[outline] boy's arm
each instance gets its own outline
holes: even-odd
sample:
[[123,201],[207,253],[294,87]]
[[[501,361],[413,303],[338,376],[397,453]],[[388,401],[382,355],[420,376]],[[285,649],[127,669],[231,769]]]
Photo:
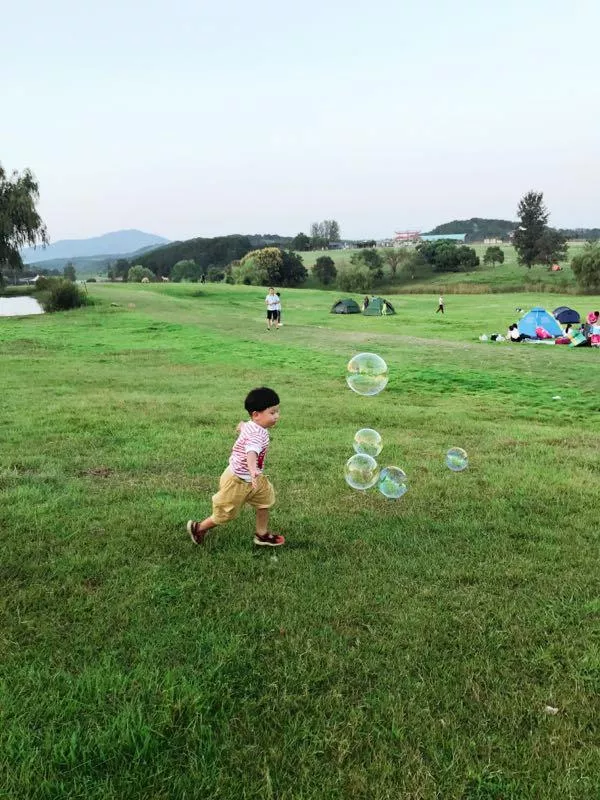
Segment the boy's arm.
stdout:
[[258,456],[256,452],[252,451],[248,451],[246,455],[248,470],[252,480],[251,481],[253,489],[257,489],[257,479],[260,474],[257,464]]

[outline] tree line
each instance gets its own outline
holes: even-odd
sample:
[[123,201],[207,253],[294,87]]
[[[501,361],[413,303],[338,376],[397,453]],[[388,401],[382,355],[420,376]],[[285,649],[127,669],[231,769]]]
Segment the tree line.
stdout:
[[[118,259],[110,268],[109,276],[114,279],[131,280],[170,278],[174,280],[195,280],[204,279],[265,285],[269,283],[281,286],[301,286],[309,275],[298,252],[328,246],[340,240],[340,227],[335,219],[311,224],[311,237],[299,233],[290,244],[304,246],[285,249],[276,246],[256,249],[249,237],[237,235],[211,238],[198,238],[169,244],[136,257],[135,265],[126,259]],[[312,268],[314,277],[325,286],[337,281],[340,289],[366,291],[385,278],[384,266],[394,281],[400,270],[412,279],[434,273],[470,271],[479,267],[479,259],[473,248],[447,240],[420,243],[413,251],[396,248],[375,249],[372,241],[365,241],[362,248],[352,254],[348,269],[338,276],[335,264],[329,256],[318,257]],[[0,284],[11,271],[14,275],[24,269],[20,253],[24,246],[45,246],[48,242],[47,229],[37,209],[39,186],[30,169],[9,174],[0,166]],[[513,240],[520,264],[530,268],[536,264],[550,265],[567,257],[566,233],[548,226],[549,213],[544,204],[542,192],[530,191],[521,198],[517,211],[519,219]],[[577,281],[584,290],[600,289],[600,243],[591,240],[570,262]],[[502,263],[504,256],[501,248],[489,247],[484,256],[484,264]],[[75,280],[75,270],[72,264],[67,264],[62,274],[69,283]]]

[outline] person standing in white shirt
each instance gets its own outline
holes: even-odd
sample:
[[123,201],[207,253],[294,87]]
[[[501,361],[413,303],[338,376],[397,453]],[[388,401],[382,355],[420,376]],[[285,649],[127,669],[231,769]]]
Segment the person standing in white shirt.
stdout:
[[438,299],[438,308],[436,309],[436,313],[440,312],[440,310],[443,315],[444,313],[444,301],[443,296],[440,295]]
[[278,311],[278,307],[280,300],[273,287],[269,287],[269,292],[265,298],[265,302],[267,309],[267,329],[269,330],[277,324]]

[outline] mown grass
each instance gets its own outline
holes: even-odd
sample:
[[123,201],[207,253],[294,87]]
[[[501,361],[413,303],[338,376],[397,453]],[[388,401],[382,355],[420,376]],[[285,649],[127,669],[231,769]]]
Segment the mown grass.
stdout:
[[[0,418],[0,572],[3,587],[0,628],[0,798],[269,798],[303,800],[334,798],[596,799],[600,792],[600,606],[597,576],[598,552],[599,352],[589,349],[478,343],[480,332],[504,331],[517,306],[530,307],[541,298],[527,295],[452,297],[442,320],[427,296],[398,297],[396,317],[329,316],[330,293],[286,289],[282,296],[284,328],[265,332],[263,291],[249,286],[89,286],[97,305],[66,314],[0,321],[3,414]],[[231,446],[246,390],[265,382],[282,396],[282,420],[273,433],[267,468],[279,494],[272,525],[286,534],[289,544],[275,553],[252,552],[250,513],[216,532],[205,548],[193,548],[183,528],[189,516],[204,516]],[[347,489],[341,473],[355,431],[368,424],[385,437],[380,464],[399,464],[410,476],[410,492],[397,502]],[[359,350],[375,350],[389,361],[390,385],[375,399],[355,396],[344,386],[345,361]],[[453,444],[468,450],[471,467],[458,476],[443,468],[443,452]]]

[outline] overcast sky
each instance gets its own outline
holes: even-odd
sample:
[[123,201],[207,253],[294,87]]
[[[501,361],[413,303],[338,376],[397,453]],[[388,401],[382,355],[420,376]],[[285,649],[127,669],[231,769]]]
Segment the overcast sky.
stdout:
[[0,10],[0,162],[7,169],[31,168],[40,182],[42,212],[52,240],[87,237],[122,228],[138,228],[174,239],[235,233],[296,234],[322,218],[336,218],[346,237],[391,236],[395,230],[426,229],[451,219],[475,216],[513,218],[520,195],[532,188],[544,191],[553,226],[600,226],[600,46],[600,3],[596,0],[411,0],[253,0],[105,0],[95,3],[78,0],[19,0]]

